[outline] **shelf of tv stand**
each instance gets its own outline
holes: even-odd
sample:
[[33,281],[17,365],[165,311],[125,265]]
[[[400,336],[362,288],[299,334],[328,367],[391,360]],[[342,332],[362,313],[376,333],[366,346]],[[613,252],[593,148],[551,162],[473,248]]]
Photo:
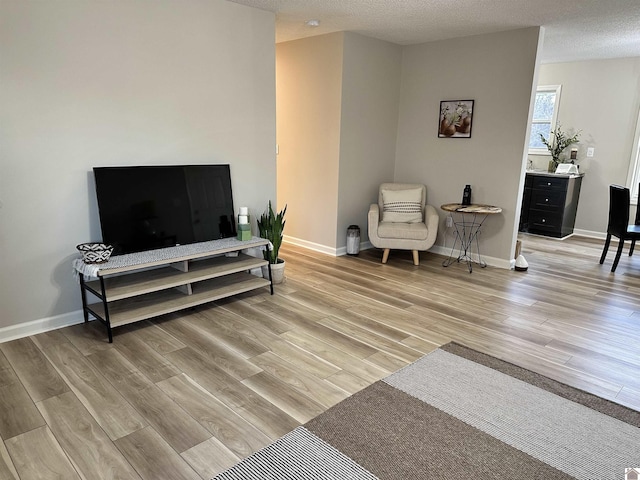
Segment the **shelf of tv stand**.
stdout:
[[[241,253],[245,248],[269,248],[269,241],[253,237],[251,241],[242,242],[229,239],[199,244],[195,251],[180,247],[165,250],[160,260],[154,255],[146,256],[151,252],[142,252],[129,263],[129,258],[116,257],[118,261],[101,265],[97,271],[97,279],[85,280],[85,274],[80,274],[84,316],[87,322],[90,314],[106,325],[109,341],[112,341],[112,328],[192,307],[267,286],[274,292],[271,280],[249,274],[250,270],[268,265],[266,260]],[[92,294],[98,301],[88,302],[88,293]]]
[[[184,272],[170,266],[162,267],[124,275],[113,276],[104,278],[106,301],[110,302],[150,293],[174,287],[178,287],[213,278],[257,268],[267,264],[266,260],[256,258],[241,253],[236,257],[217,257],[191,262],[189,266],[189,271]],[[97,296],[101,297],[101,286],[99,280],[94,280],[85,283],[88,289]]]
[[[111,327],[116,327],[197,306],[206,303],[242,293],[258,288],[271,285],[268,280],[244,272],[240,272],[195,283],[192,287],[193,294],[187,295],[177,290],[162,290],[109,302],[109,315]],[[101,318],[105,318],[104,302],[87,305],[89,309]]]

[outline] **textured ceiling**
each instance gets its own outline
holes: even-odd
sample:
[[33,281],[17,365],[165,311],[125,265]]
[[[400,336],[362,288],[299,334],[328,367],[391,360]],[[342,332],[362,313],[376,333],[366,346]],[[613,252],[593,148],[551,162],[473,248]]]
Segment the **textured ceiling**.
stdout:
[[[349,31],[403,45],[414,44],[451,38],[489,33],[533,26],[545,26],[545,36],[542,59],[543,63],[548,63],[595,59],[640,56],[640,0],[231,0],[237,3],[270,11],[276,13],[276,43],[339,31]],[[321,22],[319,27],[307,27],[304,21],[317,18]]]

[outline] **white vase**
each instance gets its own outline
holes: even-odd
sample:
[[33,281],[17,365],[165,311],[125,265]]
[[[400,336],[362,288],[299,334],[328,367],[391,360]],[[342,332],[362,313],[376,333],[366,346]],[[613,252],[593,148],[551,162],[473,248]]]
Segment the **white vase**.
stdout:
[[[281,284],[284,280],[284,273],[285,261],[278,257],[278,263],[274,264],[271,264],[271,276],[273,284]],[[263,277],[267,279],[269,278],[269,272],[268,265],[263,265],[261,268]]]

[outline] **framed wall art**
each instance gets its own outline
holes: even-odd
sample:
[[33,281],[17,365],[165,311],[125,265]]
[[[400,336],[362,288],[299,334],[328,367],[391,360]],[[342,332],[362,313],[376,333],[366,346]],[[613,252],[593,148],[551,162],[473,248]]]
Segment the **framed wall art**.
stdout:
[[449,100],[440,102],[440,113],[438,127],[438,138],[470,138],[472,127],[474,100]]

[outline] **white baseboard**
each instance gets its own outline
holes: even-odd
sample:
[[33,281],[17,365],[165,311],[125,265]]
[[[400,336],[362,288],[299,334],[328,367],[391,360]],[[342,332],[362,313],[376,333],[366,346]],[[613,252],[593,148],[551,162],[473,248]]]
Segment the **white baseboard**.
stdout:
[[84,322],[82,310],[71,312],[51,317],[48,317],[6,327],[0,328],[0,343],[1,343],[53,330],[60,328],[77,324]]
[[283,236],[283,243],[298,246],[312,250],[317,252],[326,254],[336,256],[336,249],[334,248],[297,238],[289,236]]
[[[347,254],[346,247],[334,248],[289,236],[283,236],[283,243],[303,247],[317,252],[334,256],[342,256]],[[360,243],[360,250],[365,250],[373,247],[372,246],[369,241]]]
[[[285,235],[282,240],[285,243],[299,247],[307,248],[315,252],[324,253],[328,255],[332,255],[335,257],[340,257],[347,254],[347,246],[338,248],[328,247],[326,245],[322,245],[293,237],[289,237]],[[360,250],[366,250],[373,247],[370,242],[362,242],[360,245]]]
[[[284,236],[283,242],[289,244],[306,248],[322,253],[334,256],[339,256],[346,255],[346,247],[334,248],[322,245],[293,237]],[[502,259],[494,257],[483,256],[481,257],[488,265],[500,268],[511,269],[515,266],[515,260]],[[430,252],[448,257],[451,252],[451,249],[440,245],[433,245],[429,251]],[[374,248],[369,241],[361,243],[360,250],[365,250],[370,248]]]
[[576,235],[591,238],[605,240],[606,238],[606,232],[588,231],[590,230],[575,229],[574,231],[574,235]]
[[606,239],[606,232],[589,231],[589,230],[574,229],[572,233],[566,236],[561,238],[556,237],[552,237],[545,235],[529,233],[524,234],[536,237],[545,238],[550,240],[561,241],[565,240],[574,236],[579,236],[589,238],[604,240]]
[[[508,269],[512,269],[515,265],[515,260],[504,259],[482,255],[482,259],[488,265],[499,268]],[[451,247],[447,247],[439,245],[434,245],[428,251],[434,253],[448,257],[451,253]],[[457,249],[454,253],[454,255],[457,255]]]

